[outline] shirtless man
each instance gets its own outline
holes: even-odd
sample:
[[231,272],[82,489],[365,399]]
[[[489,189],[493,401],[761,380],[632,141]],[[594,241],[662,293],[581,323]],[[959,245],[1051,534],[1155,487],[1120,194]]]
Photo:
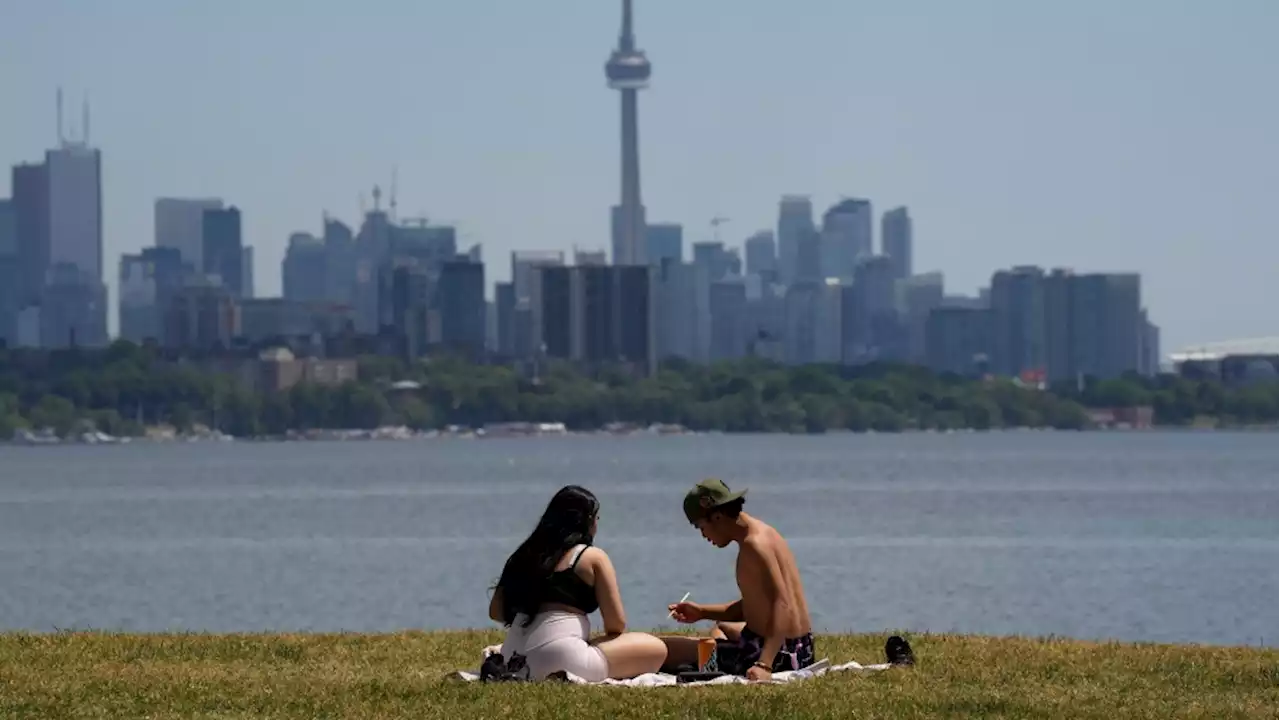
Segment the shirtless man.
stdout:
[[[683,602],[668,606],[673,618],[684,624],[706,619],[718,622],[712,635],[717,639],[717,665],[720,672],[747,676],[751,681],[769,680],[773,672],[802,669],[815,661],[811,622],[796,561],[785,540],[774,528],[742,511],[746,490],[732,491],[719,479],[708,479],[697,484],[684,498],[684,511],[690,523],[699,529],[705,539],[721,549],[737,542],[736,578],[742,598],[731,603],[716,605]],[[697,637],[665,637],[668,649],[667,670],[697,663]]]

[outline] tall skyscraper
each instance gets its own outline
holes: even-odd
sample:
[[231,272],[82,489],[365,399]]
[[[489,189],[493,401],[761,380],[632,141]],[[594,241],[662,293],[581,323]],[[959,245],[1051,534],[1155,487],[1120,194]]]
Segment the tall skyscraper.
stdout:
[[12,167],[12,195],[17,261],[20,283],[18,302],[21,308],[38,304],[46,272],[49,265],[49,190],[47,166],[42,164],[22,164]]
[[618,44],[605,66],[609,87],[621,93],[621,200],[614,210],[612,221],[612,237],[613,263],[619,265],[645,264],[645,216],[640,184],[637,93],[648,86],[651,67],[643,51],[636,48],[633,32],[632,0],[623,0],[623,19]]
[[282,274],[282,294],[285,299],[293,301],[313,303],[333,299],[326,287],[328,265],[327,244],[309,233],[301,232],[291,234],[281,268]]
[[873,255],[873,225],[872,208],[870,200],[847,198],[835,204],[824,213],[822,227],[821,273],[824,277],[850,278],[858,262]]
[[777,272],[777,259],[774,235],[773,231],[764,230],[756,233],[747,238],[744,244],[746,272],[749,275],[764,275]]
[[1046,322],[1043,269],[1032,266],[1021,266],[1005,271],[999,271],[992,276],[991,287],[992,354],[990,367],[995,374],[1015,377],[1025,373],[1040,373],[1046,370]]
[[646,226],[646,256],[648,264],[658,268],[665,258],[678,263],[683,261],[683,230],[681,225],[677,223],[654,223]]
[[882,252],[892,260],[895,279],[903,279],[913,275],[913,231],[912,220],[906,207],[897,207],[884,213],[881,222],[881,234]]
[[240,212],[235,206],[224,209],[213,209],[204,211],[202,221],[203,272],[208,277],[217,279],[236,298],[243,298],[243,250],[241,216]]
[[[931,272],[900,279],[897,279],[898,299],[907,333],[906,346],[906,359],[915,364],[925,364],[928,358],[927,349],[928,318],[933,309],[943,306],[945,292],[945,283],[943,274],[939,272]],[[893,258],[889,257],[891,268]]]
[[877,255],[865,258],[859,262],[855,270],[853,283],[855,312],[853,345],[877,358],[884,359],[901,359],[905,354],[905,340],[902,333],[897,310],[896,289],[889,258]]
[[324,286],[326,299],[334,303],[349,305],[353,303],[356,274],[356,262],[354,248],[354,235],[350,227],[338,220],[326,216],[323,223],[323,238],[326,272]]
[[667,260],[655,270],[655,335],[656,355],[660,360],[678,356],[695,362],[707,361],[710,334],[709,294],[710,286],[706,270],[698,265]]
[[103,277],[103,255],[101,161],[100,152],[84,143],[64,142],[60,148],[46,152],[46,163],[49,186],[49,261],[51,265],[62,263],[76,266],[88,278],[101,284]]
[[525,251],[513,251],[511,255],[511,279],[516,306],[513,315],[512,335],[515,355],[525,357],[537,354],[544,341],[542,320],[544,304],[542,297],[542,282],[544,275],[539,269],[547,267],[564,266],[565,258],[563,251],[549,251],[529,250]]
[[221,210],[224,206],[222,199],[211,198],[185,199],[181,198],[160,198],[155,201],[154,212],[154,243],[156,247],[168,247],[178,249],[184,262],[193,272],[202,273],[204,267],[203,246],[203,215],[206,210]]
[[734,360],[746,356],[749,339],[748,330],[747,297],[745,283],[739,278],[710,282],[709,294],[710,336],[709,343],[709,357],[710,361]]
[[785,284],[790,284],[796,281],[799,250],[801,242],[815,231],[814,224],[812,202],[807,196],[789,195],[780,200],[777,230],[778,254],[780,279]]
[[455,260],[445,262],[441,268],[434,303],[440,317],[440,344],[450,350],[468,357],[478,357],[484,352],[486,331],[486,305],[484,295],[484,264],[462,255]]

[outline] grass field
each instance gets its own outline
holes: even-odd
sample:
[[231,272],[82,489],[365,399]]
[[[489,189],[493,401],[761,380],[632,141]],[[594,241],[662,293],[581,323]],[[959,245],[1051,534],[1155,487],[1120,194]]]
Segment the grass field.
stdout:
[[[1066,718],[1271,718],[1277,715],[1278,655],[1276,649],[1084,643],[1075,641],[930,635],[910,635],[919,664],[867,676],[833,675],[786,686],[674,688],[587,688],[556,684],[464,683],[444,679],[452,670],[476,668],[481,647],[500,641],[498,632],[293,635],[133,635],[102,633],[0,634],[0,718],[282,718],[447,718],[451,720],[514,718],[602,719],[607,718]],[[882,662],[884,636],[820,636],[817,655],[834,661]]]

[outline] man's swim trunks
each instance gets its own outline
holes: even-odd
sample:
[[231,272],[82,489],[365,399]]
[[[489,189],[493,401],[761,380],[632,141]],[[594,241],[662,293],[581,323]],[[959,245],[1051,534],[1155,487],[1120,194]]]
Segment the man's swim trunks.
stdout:
[[[721,672],[736,675],[745,675],[750,667],[759,660],[765,642],[765,638],[745,627],[736,641],[728,640],[718,640],[716,652],[717,669]],[[815,662],[815,648],[812,632],[800,637],[786,639],[773,661],[772,673],[797,670],[807,667]]]

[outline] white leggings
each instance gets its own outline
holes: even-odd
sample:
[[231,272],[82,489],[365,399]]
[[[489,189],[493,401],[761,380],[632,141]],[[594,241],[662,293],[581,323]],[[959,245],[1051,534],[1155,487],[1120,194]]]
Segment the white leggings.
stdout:
[[545,611],[537,614],[528,628],[523,626],[527,616],[518,613],[508,631],[501,650],[503,657],[509,661],[512,655],[518,653],[526,658],[531,678],[539,681],[552,673],[563,670],[590,682],[597,682],[608,678],[608,662],[600,648],[588,644],[590,621],[586,615],[564,611]]

